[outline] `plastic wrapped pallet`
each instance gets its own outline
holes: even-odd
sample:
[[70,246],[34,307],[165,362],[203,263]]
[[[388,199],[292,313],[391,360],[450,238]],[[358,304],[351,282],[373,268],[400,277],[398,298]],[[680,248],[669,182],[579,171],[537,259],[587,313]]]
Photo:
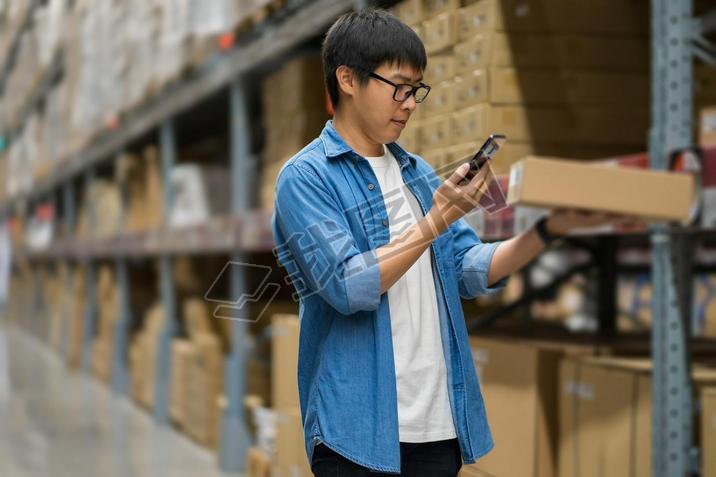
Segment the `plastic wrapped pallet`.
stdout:
[[226,167],[219,165],[203,165],[196,163],[187,163],[175,166],[172,170],[170,176],[174,198],[169,214],[169,224],[174,227],[180,227],[206,223],[211,218],[229,214],[230,198],[228,194],[231,190],[230,183],[230,174]]

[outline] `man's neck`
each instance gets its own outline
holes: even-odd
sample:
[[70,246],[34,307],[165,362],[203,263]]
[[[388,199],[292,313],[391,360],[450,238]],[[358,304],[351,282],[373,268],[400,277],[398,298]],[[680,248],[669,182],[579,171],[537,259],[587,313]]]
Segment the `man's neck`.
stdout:
[[344,141],[358,154],[365,157],[376,157],[384,155],[384,149],[383,145],[372,140],[361,130],[356,126],[357,122],[348,117],[345,113],[336,112],[333,119],[333,126]]

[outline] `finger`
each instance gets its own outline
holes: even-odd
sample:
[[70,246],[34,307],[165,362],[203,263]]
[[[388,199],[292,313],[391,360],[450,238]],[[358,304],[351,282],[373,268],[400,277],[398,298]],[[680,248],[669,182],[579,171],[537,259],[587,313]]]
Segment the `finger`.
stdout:
[[447,180],[453,184],[459,184],[465,177],[469,169],[469,163],[464,163],[458,167]]

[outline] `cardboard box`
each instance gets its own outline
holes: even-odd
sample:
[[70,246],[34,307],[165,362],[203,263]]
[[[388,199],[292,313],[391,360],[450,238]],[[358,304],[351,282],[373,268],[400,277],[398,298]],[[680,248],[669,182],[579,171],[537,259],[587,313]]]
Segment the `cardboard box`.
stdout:
[[460,39],[468,39],[476,33],[487,31],[600,33],[623,33],[627,36],[645,35],[648,31],[648,6],[638,0],[600,0],[596,1],[582,0],[482,0],[458,10],[458,17],[460,21]]
[[488,72],[483,69],[478,69],[455,78],[454,85],[454,103],[462,108],[464,108],[478,104],[489,102],[490,97],[488,83]]
[[422,151],[420,156],[433,167],[437,172],[446,165],[449,156],[447,148],[442,147],[437,149]]
[[474,475],[489,475],[531,477],[544,477],[556,475],[557,418],[556,396],[560,351],[544,349],[516,340],[512,341],[480,338],[471,338],[473,358],[479,377],[490,426],[495,444],[494,449],[475,464],[463,467],[486,473]]
[[486,97],[475,96],[471,98],[474,104],[481,101],[496,104],[565,105],[614,106],[620,109],[628,107],[647,107],[649,99],[649,77],[644,73],[616,73],[575,70],[530,70],[510,68],[490,68],[481,74],[489,76],[489,89]]
[[[573,34],[540,33],[534,34],[529,33],[509,34],[502,32],[481,32],[455,45],[454,50],[457,73],[492,66],[548,69],[565,68],[570,69],[608,71],[628,71],[648,73],[649,45],[647,38],[614,37]],[[430,58],[428,72],[432,67],[434,58]]]
[[456,102],[457,85],[455,80],[447,80],[433,86],[429,95],[425,102],[420,105],[423,110],[424,117],[432,117],[453,112]]
[[279,314],[272,317],[272,370],[271,374],[272,396],[272,407],[277,410],[292,409],[299,406],[298,383],[297,379],[298,367],[299,321],[298,316]]
[[419,134],[420,140],[421,150],[427,150],[450,146],[453,141],[451,123],[451,115],[442,115],[421,121]]
[[419,25],[423,20],[425,15],[423,5],[423,0],[403,0],[391,9],[392,13],[403,22],[408,25],[411,26]]
[[[594,475],[595,469],[600,469],[599,475],[642,477],[651,476],[651,450],[652,428],[651,403],[651,362],[647,359],[600,358],[566,359],[560,364],[559,404],[560,408],[559,455],[559,477],[571,477],[575,475]],[[716,370],[695,366],[693,374],[696,392],[716,381]]]
[[439,15],[423,23],[423,38],[425,49],[428,54],[432,54],[446,49],[454,45],[457,40],[456,12],[447,12]]
[[[440,83],[440,82],[453,79],[455,75],[455,56],[451,53],[443,53],[430,56],[428,66],[425,72],[425,77],[424,82],[432,86]],[[433,92],[431,91],[427,101],[431,101]]]
[[703,389],[701,400],[702,408],[701,432],[702,440],[701,445],[703,473],[703,477],[716,477],[716,387]]
[[460,7],[460,0],[423,0],[423,8],[426,20],[437,16],[443,13],[452,12],[456,10]]
[[705,108],[701,109],[699,132],[699,145],[703,147],[716,147],[716,106]]
[[277,411],[275,451],[274,462],[272,469],[272,477],[312,477],[312,474],[305,450],[304,438],[300,410],[297,408],[287,408]]
[[271,459],[267,452],[260,448],[255,446],[249,448],[247,452],[247,462],[246,477],[271,477]]
[[583,107],[575,109],[541,106],[529,107],[481,103],[458,111],[452,117],[453,125],[451,129],[455,143],[469,142],[497,133],[505,134],[509,141],[521,141],[539,144],[594,146],[625,146],[643,148],[649,121],[647,109],[616,110],[608,108]]
[[417,152],[420,148],[420,132],[421,120],[411,117],[406,126],[403,130],[397,142],[408,152]]
[[529,157],[511,166],[507,202],[511,205],[519,205],[539,207],[565,207],[619,213],[657,220],[683,220],[688,218],[693,199],[694,178],[688,174],[614,167],[597,164],[587,164],[576,161],[552,158]]

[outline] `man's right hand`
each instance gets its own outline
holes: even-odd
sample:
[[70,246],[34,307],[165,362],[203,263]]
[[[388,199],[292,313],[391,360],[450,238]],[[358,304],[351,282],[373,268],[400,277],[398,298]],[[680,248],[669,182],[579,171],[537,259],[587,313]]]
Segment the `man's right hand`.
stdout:
[[434,192],[432,206],[428,213],[427,217],[436,229],[438,234],[444,232],[450,224],[458,220],[478,206],[481,196],[487,191],[488,184],[486,178],[489,173],[489,167],[482,167],[469,183],[460,184],[469,169],[469,163],[464,163]]

